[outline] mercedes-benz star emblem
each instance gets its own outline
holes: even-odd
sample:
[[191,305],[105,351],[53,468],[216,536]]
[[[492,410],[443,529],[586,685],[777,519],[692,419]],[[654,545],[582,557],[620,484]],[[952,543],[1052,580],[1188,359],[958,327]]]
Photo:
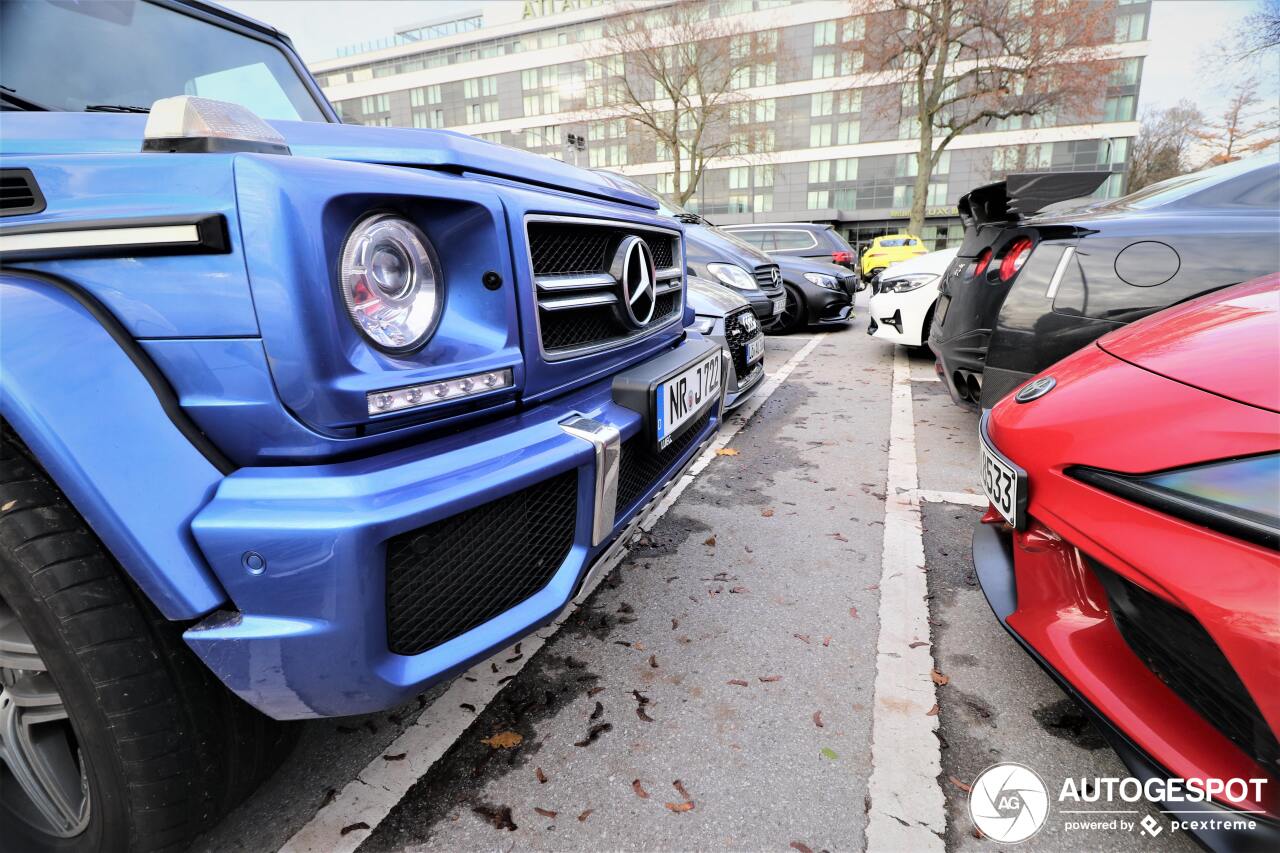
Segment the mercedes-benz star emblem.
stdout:
[[623,240],[616,251],[610,272],[620,284],[622,293],[621,318],[636,329],[644,328],[653,318],[656,306],[656,268],[652,253],[647,243],[639,236],[631,235]]
[[1046,394],[1054,388],[1056,384],[1056,380],[1051,376],[1047,376],[1038,379],[1028,384],[1019,390],[1015,396],[1016,403],[1027,403],[1038,399]]

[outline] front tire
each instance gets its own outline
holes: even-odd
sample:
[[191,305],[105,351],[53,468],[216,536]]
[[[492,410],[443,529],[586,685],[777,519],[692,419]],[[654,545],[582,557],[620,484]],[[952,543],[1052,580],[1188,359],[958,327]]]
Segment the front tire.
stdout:
[[181,640],[181,627],[163,619],[120,570],[80,516],[4,423],[0,423],[0,826],[0,848],[28,851],[59,850],[150,851],[184,847],[262,779],[288,743],[280,728],[219,685]]
[[786,295],[786,303],[783,311],[765,331],[774,334],[789,334],[802,328],[807,324],[806,311],[802,295],[790,285],[784,287]]

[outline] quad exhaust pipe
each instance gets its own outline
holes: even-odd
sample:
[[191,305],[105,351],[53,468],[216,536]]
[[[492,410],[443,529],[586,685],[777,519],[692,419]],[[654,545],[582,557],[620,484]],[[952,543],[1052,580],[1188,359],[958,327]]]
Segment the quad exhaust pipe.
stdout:
[[976,404],[980,403],[982,387],[982,379],[980,374],[964,370],[955,370],[952,377],[957,394],[962,400]]

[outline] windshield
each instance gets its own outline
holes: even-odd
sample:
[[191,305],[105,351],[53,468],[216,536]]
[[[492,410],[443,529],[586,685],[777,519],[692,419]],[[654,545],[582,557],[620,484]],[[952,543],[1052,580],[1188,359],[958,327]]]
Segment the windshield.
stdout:
[[141,111],[160,98],[187,94],[242,104],[264,119],[328,120],[285,54],[272,44],[171,9],[135,0],[98,0],[84,4],[67,0],[0,0],[0,84],[5,92],[5,107],[70,111]]
[[[1153,184],[1111,201],[1095,206],[1097,210],[1118,209],[1149,209],[1173,203],[1259,169],[1263,166],[1274,163],[1274,159],[1266,155],[1231,162],[1190,174],[1178,176]],[[1273,183],[1274,177],[1266,175],[1263,182]],[[1232,200],[1248,204],[1248,199],[1240,198]],[[1269,203],[1274,204],[1274,199],[1268,199]]]

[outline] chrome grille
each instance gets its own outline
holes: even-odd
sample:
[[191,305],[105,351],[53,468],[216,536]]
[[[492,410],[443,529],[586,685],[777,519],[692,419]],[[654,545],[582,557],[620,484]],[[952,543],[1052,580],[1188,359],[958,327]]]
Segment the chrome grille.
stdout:
[[747,358],[747,344],[761,334],[759,325],[751,309],[747,308],[729,316],[725,322],[725,339],[734,364],[735,373],[741,383],[750,373],[750,364]]
[[779,267],[775,264],[767,264],[756,267],[754,271],[754,276],[761,290],[771,292],[780,290],[782,286],[782,278]]
[[[544,353],[550,361],[582,355],[641,338],[679,319],[683,307],[680,235],[676,232],[619,222],[536,216],[525,220],[530,263],[534,281],[539,335]],[[622,285],[609,270],[617,249],[630,234],[642,238],[652,254],[656,268],[655,303],[652,319],[642,328],[637,329],[623,319]]]

